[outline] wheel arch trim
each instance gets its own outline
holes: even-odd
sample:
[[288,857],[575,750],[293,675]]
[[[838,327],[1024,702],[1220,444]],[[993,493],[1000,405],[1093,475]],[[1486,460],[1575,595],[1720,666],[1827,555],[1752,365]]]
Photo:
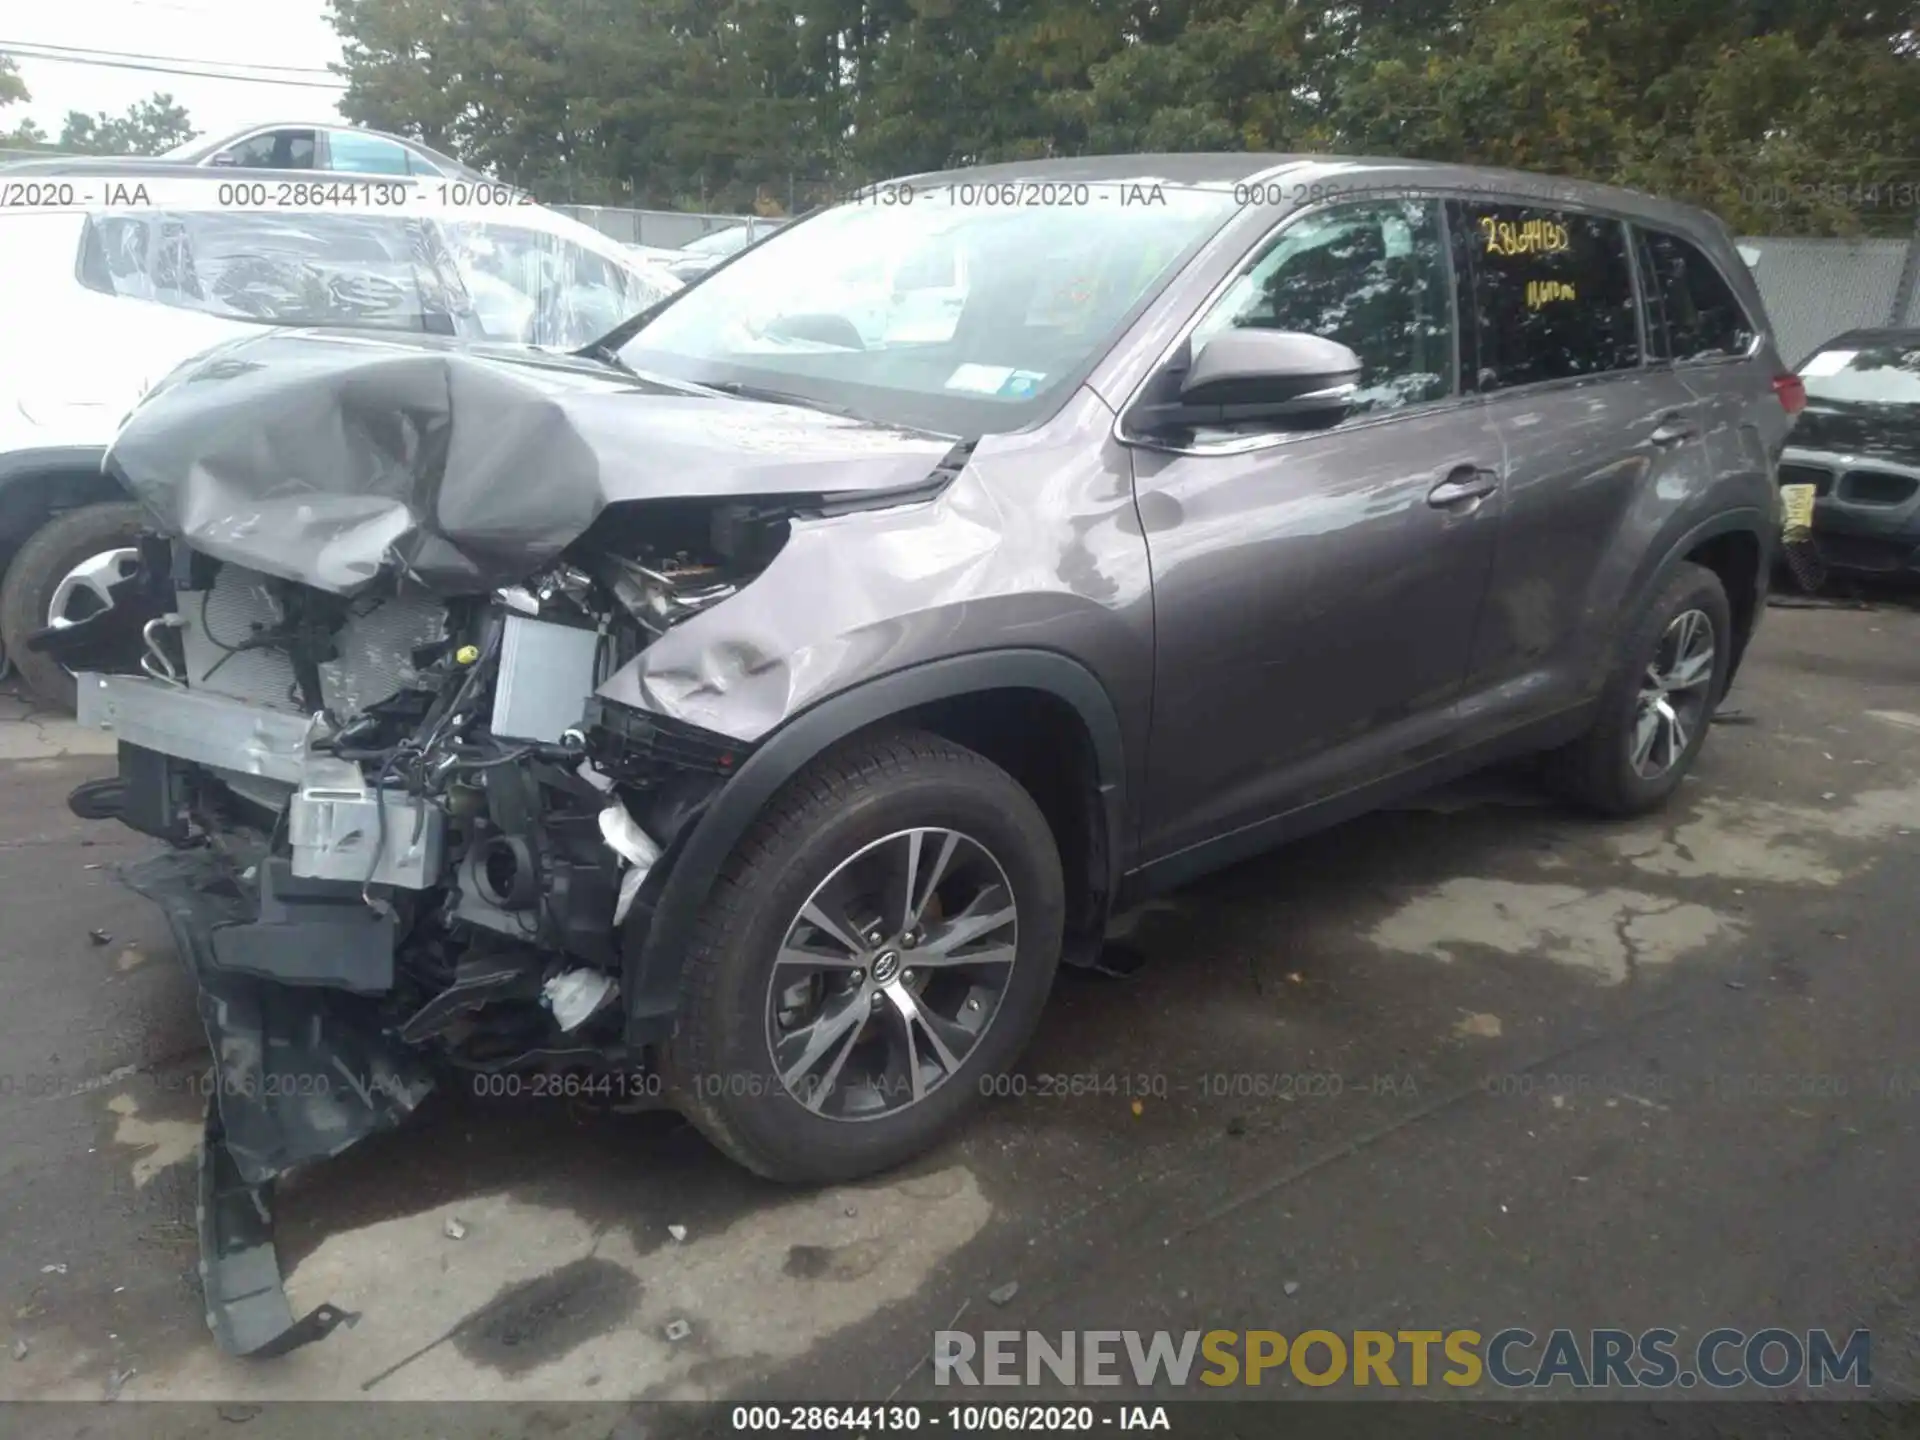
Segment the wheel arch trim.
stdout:
[[1093,751],[1100,804],[1108,834],[1109,895],[1117,891],[1125,808],[1125,755],[1118,712],[1106,688],[1087,666],[1059,652],[1031,649],[999,649],[947,657],[883,675],[840,692],[796,714],[760,742],[692,824],[653,903],[643,943],[625,959],[624,989],[629,1038],[635,1044],[665,1039],[678,1004],[681,974],[693,925],[721,867],[779,787],[834,744],[886,720],[936,702],[996,690],[1037,690],[1067,704],[1083,723]]
[[[1622,611],[1622,624],[1632,624],[1687,555],[1706,542],[1727,534],[1743,533],[1751,536],[1759,547],[1753,617],[1746,634],[1733,637],[1736,648],[1729,665],[1726,684],[1730,687],[1746,646],[1764,613],[1765,595],[1775,542],[1766,513],[1757,507],[1742,506],[1719,511],[1679,533],[1657,554],[1657,558],[1637,577],[1632,593],[1632,603]],[[1738,605],[1738,597],[1729,595],[1730,602]]]

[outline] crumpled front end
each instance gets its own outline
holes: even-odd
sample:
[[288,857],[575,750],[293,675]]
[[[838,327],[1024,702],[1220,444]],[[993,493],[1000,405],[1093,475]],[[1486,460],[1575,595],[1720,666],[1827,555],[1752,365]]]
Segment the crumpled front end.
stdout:
[[[79,674],[79,718],[119,738],[119,774],[75,792],[76,811],[123,822],[171,847],[124,878],[165,909],[191,972],[221,1081],[208,1117],[201,1212],[209,1323],[234,1353],[277,1354],[349,1319],[334,1308],[292,1316],[271,1246],[272,1185],[280,1175],[402,1121],[450,1078],[565,1071],[569,1093],[632,1104],[670,1103],[652,1063],[676,1024],[686,931],[732,839],[788,762],[774,750],[799,717],[868,679],[990,649],[1038,628],[1131,694],[1151,669],[1145,555],[1124,460],[1099,443],[1112,413],[1082,392],[1057,421],[1069,443],[990,436],[977,447],[788,405],[689,392],[572,357],[513,357],[430,342],[282,332],[212,351],[173,374],[129,417],[106,463],[155,518],[137,569],[102,613],[30,641]],[[1088,844],[1086,906],[1097,921],[1111,848]],[[1035,501],[1053,522],[1010,526],[1009,494]]]
[[[172,847],[122,877],[164,909],[194,980],[217,1074],[203,1157],[201,1223],[208,1322],[227,1351],[278,1354],[352,1318],[330,1306],[297,1319],[287,1305],[271,1243],[272,1188],[277,1177],[405,1120],[447,1076],[567,1071],[571,1093],[641,1104],[657,1098],[648,1049],[671,1033],[671,1014],[637,1017],[626,1000],[658,887],[692,825],[754,744],[595,693],[662,637],[747,588],[782,549],[796,516],[924,497],[950,479],[946,444],[719,398],[704,413],[737,424],[731,448],[688,423],[686,396],[658,400],[566,366],[535,377],[464,355],[376,347],[355,363],[351,341],[285,338],[271,375],[241,357],[270,346],[255,341],[187,367],[134,413],[108,462],[159,521],[109,610],[31,641],[79,673],[79,719],[119,737],[119,774],[74,793],[78,813],[118,819]],[[689,466],[684,496],[660,479],[662,454]],[[632,423],[620,434],[600,403],[616,393]],[[489,435],[512,449],[481,458]]]

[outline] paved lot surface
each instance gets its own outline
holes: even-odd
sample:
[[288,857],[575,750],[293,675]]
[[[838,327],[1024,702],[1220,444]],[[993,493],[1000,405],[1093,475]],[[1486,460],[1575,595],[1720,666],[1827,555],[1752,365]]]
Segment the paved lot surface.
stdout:
[[[1920,1164],[1920,613],[1893,607],[1774,610],[1698,770],[1668,815],[1604,825],[1546,806],[1520,778],[1482,779],[1216,876],[1132,918],[1148,967],[1126,984],[1065,979],[1030,1057],[1025,1096],[997,1101],[955,1141],[905,1174],[831,1193],[789,1193],[745,1177],[669,1117],[602,1115],[568,1104],[447,1096],[405,1131],[371,1142],[283,1187],[280,1242],[296,1312],[331,1299],[360,1321],[281,1362],[223,1360],[208,1341],[197,1296],[191,1192],[204,1041],[160,920],[100,868],[143,851],[129,831],[73,819],[63,795],[104,768],[96,739],[0,697],[0,1306],[1,1396],[97,1399],[802,1397],[939,1398],[924,1361],[934,1328],[1307,1328],[1791,1327],[1871,1328],[1876,1390],[1916,1395]],[[108,1411],[44,1413],[42,1425],[76,1435]],[[572,1411],[554,1427],[604,1435],[610,1411]],[[1148,1092],[1074,1094],[1076,1075]]]

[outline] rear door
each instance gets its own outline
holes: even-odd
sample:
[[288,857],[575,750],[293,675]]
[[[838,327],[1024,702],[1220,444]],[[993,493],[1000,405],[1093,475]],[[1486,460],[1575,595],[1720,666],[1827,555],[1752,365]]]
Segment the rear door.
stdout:
[[1226,328],[1266,328],[1319,335],[1349,345],[1363,360],[1357,405],[1334,427],[1310,432],[1249,425],[1134,441],[1135,488],[1152,564],[1156,636],[1156,679],[1148,780],[1146,854],[1160,860],[1405,767],[1445,749],[1494,552],[1501,504],[1502,448],[1482,404],[1457,390],[1455,283],[1437,199],[1393,199],[1316,207],[1290,217],[1253,254],[1191,332],[1190,348]]
[[1462,708],[1462,740],[1470,743],[1577,704],[1602,681],[1612,634],[1639,564],[1672,509],[1710,482],[1705,450],[1706,406],[1650,345],[1625,221],[1576,209],[1466,200],[1449,203],[1470,281],[1476,362],[1470,380],[1502,437],[1508,466],[1504,522]]
[[1702,246],[1678,233],[1637,225],[1648,306],[1676,375],[1698,401],[1708,467],[1719,484],[1754,493],[1773,483],[1787,424],[1772,382],[1784,368],[1765,341],[1762,323],[1741,302],[1732,279]]

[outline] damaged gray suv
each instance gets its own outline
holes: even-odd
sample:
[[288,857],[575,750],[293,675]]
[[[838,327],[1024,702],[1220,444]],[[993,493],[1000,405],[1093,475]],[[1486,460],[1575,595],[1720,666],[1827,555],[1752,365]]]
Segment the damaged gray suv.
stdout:
[[925,1150],[1022,1054],[1060,964],[1094,964],[1115,907],[1466,769],[1531,751],[1568,796],[1614,815],[1659,805],[1687,772],[1759,618],[1780,514],[1774,471],[1800,397],[1724,226],[1698,211],[1607,188],[1426,164],[1218,154],[1057,162],[902,179],[780,230],[578,354],[338,332],[270,332],[216,349],[176,371],[129,416],[106,463],[155,524],[110,610],[34,640],[80,674],[81,719],[118,735],[119,774],[76,791],[74,807],[171,842],[125,878],[163,907],[196,979],[219,1073],[201,1180],[209,1316],[229,1350],[268,1353],[313,1337],[338,1315],[289,1315],[267,1229],[273,1177],[399,1120],[449,1075],[577,1071],[587,1092],[675,1105],[742,1165],[791,1182],[854,1178]]

